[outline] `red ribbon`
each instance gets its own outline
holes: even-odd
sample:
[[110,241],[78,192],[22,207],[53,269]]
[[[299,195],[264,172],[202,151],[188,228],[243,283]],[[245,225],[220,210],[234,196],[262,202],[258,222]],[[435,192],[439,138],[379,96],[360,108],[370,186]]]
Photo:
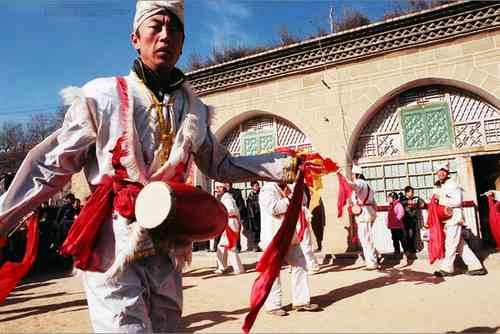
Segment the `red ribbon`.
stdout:
[[39,240],[38,226],[39,224],[38,218],[36,214],[32,214],[28,219],[28,226],[26,250],[22,262],[18,263],[14,262],[5,262],[0,269],[0,304],[3,304],[6,298],[19,282],[28,272],[35,261],[37,253]]
[[307,226],[308,223],[306,218],[305,215],[305,210],[303,207],[299,215],[299,220],[300,226],[299,230],[297,234],[297,239],[298,237],[299,242],[302,242]]

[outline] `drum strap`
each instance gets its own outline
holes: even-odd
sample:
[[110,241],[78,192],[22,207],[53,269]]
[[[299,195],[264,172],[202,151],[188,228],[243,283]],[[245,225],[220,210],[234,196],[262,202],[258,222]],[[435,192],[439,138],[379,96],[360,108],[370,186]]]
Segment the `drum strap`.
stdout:
[[363,206],[367,206],[367,204],[366,204],[370,196],[371,192],[372,191],[370,186],[368,185],[367,184],[368,190],[367,194],[366,196],[362,203],[359,202],[359,199],[358,201],[358,205]]

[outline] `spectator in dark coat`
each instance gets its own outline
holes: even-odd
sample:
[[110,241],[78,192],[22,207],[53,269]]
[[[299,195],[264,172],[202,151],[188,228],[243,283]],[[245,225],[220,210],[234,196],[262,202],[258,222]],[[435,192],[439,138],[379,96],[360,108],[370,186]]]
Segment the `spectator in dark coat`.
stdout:
[[248,215],[248,224],[253,234],[255,243],[256,245],[254,251],[261,251],[261,249],[257,246],[260,241],[260,232],[261,228],[259,200],[260,184],[256,181],[251,182],[251,183],[251,191],[248,196],[246,200],[246,204]]

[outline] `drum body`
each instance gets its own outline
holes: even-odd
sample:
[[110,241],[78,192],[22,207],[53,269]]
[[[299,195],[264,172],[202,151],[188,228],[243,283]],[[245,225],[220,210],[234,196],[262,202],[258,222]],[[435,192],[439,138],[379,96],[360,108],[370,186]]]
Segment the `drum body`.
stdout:
[[436,204],[436,210],[438,217],[439,221],[442,222],[447,220],[451,218],[453,214],[453,209],[449,207],[443,206],[438,204],[437,206]]
[[226,226],[228,219],[227,210],[215,197],[202,190],[183,183],[170,182],[166,183],[160,181],[147,184],[139,194],[136,202],[135,211],[137,221],[139,225],[149,230],[151,237],[156,240],[175,239],[190,242],[196,242],[209,240],[221,235]]

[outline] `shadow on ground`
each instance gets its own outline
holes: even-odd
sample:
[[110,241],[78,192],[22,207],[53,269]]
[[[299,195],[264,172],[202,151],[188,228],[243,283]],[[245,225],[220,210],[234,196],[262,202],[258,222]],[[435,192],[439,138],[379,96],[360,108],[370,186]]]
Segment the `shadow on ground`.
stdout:
[[[55,311],[76,307],[85,306],[87,305],[86,299],[79,299],[58,304],[44,305],[29,307],[21,308],[0,312],[0,317],[2,323],[3,322],[25,318],[27,318],[38,315],[50,312]],[[1,317],[9,314],[16,314],[5,318]],[[65,312],[73,312],[77,310],[68,310]],[[42,299],[45,296],[41,296]]]
[[453,333],[495,333],[499,331],[500,330],[500,326],[493,327],[481,326],[477,326],[475,327],[471,327],[458,332],[456,331],[449,331],[445,332],[446,334]]
[[[227,321],[237,320],[239,318],[235,315],[240,315],[248,312],[250,308],[244,308],[233,311],[218,311],[202,312],[191,314],[182,318],[180,327],[179,331],[183,333],[188,333],[200,331],[217,325],[223,323]],[[203,322],[203,324],[195,325],[200,322]]]
[[338,288],[322,295],[312,297],[311,302],[319,304],[323,309],[338,301],[358,295],[370,290],[381,288],[403,282],[413,282],[417,285],[426,284],[438,284],[444,282],[444,279],[436,277],[432,274],[424,272],[415,271],[408,269],[399,270],[393,269],[388,269],[390,270],[383,271],[386,275],[347,286]]

